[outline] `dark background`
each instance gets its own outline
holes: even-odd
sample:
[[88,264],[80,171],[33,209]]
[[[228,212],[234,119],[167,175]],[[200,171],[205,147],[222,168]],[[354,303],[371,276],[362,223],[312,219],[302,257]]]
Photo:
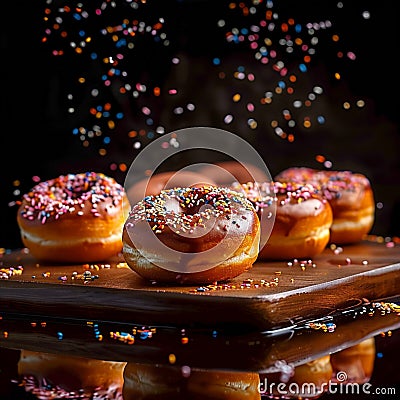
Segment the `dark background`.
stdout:
[[[133,146],[139,141],[142,149],[160,134],[154,133],[156,126],[163,125],[166,133],[190,126],[211,126],[228,130],[245,138],[262,156],[272,175],[289,166],[325,167],[315,158],[321,154],[332,163],[332,169],[347,169],[363,173],[371,180],[377,204],[375,224],[372,233],[385,236],[400,236],[400,148],[399,119],[397,110],[398,82],[396,47],[398,32],[392,1],[344,1],[342,9],[337,1],[274,1],[273,9],[277,16],[275,31],[259,34],[272,38],[274,49],[283,49],[278,43],[284,36],[280,23],[293,19],[304,27],[307,22],[332,21],[333,28],[315,31],[319,41],[306,73],[300,74],[297,67],[305,53],[280,54],[286,65],[297,75],[294,95],[275,95],[272,106],[261,106],[259,101],[265,91],[274,89],[280,79],[270,66],[256,61],[247,41],[240,44],[227,43],[224,33],[235,27],[257,25],[265,12],[245,16],[238,4],[235,10],[229,10],[229,2],[221,0],[149,1],[133,10],[122,0],[114,10],[107,1],[107,8],[99,18],[92,13],[101,1],[94,1],[85,6],[90,15],[85,21],[73,19],[72,13],[60,13],[58,8],[68,5],[72,8],[79,2],[54,2],[20,0],[2,5],[1,44],[2,62],[1,89],[0,182],[0,213],[1,217],[0,246],[7,249],[21,246],[16,219],[17,205],[21,195],[33,186],[35,176],[45,180],[63,174],[95,169],[114,177],[123,185],[127,169],[140,150]],[[160,31],[167,33],[170,45],[165,46],[150,35],[137,35],[134,49],[117,48],[110,35],[100,35],[101,28],[119,25],[123,18],[142,21],[152,27],[161,16],[166,21]],[[101,78],[109,69],[102,58],[119,53],[125,56],[117,67],[127,72],[127,77],[112,78],[110,87],[103,86]],[[292,143],[276,135],[271,127],[271,120],[288,127],[282,116],[283,109],[290,109],[296,126],[287,130],[296,138]],[[91,127],[98,122],[103,134],[84,143],[73,131],[76,127]],[[88,111],[93,105],[112,103],[113,118],[96,120]],[[293,108],[293,99],[305,99],[315,85],[323,87],[323,92],[309,107]],[[146,83],[148,90],[136,99],[129,93],[125,95],[117,91],[120,85]],[[82,29],[93,38],[81,55],[77,55],[69,44],[71,40],[78,41]],[[232,78],[239,65],[256,76],[256,82]],[[200,155],[184,154],[173,161],[173,168],[180,168]],[[194,103],[197,109],[176,115],[173,109],[190,103]],[[59,32],[53,29],[55,16],[64,18]],[[141,110],[144,105],[151,109],[152,126]],[[301,121],[308,116],[312,119],[312,128],[304,128]],[[252,114],[245,109],[246,102],[254,102],[256,109]],[[223,122],[224,115],[234,114],[234,121],[228,125]],[[246,121],[253,117],[258,123],[257,129],[251,129]],[[154,86],[160,87],[162,95],[156,98],[151,91]],[[89,94],[92,88],[98,88],[101,94],[95,99]],[[166,95],[167,88],[178,88],[177,96]],[[231,97],[240,92],[243,100],[234,104]],[[354,51],[356,58],[353,62],[346,57],[346,51]],[[216,22],[222,18],[227,22],[224,29],[218,28]],[[181,58],[178,67],[170,63],[173,56]],[[64,50],[64,56],[53,56],[53,49]],[[311,36],[304,32],[297,36],[308,42]],[[325,116],[325,124],[315,123],[318,115]],[[221,66],[212,65],[213,56],[221,59]],[[76,83],[80,76],[87,77],[84,86]],[[109,119],[115,120],[115,127],[109,130],[107,123]],[[371,19],[363,19],[361,13],[370,11]],[[49,22],[44,20],[46,7],[50,10]],[[332,41],[332,34],[339,34],[339,43]],[[356,107],[357,100],[364,100],[365,107]],[[346,100],[351,105],[348,111],[342,107]],[[69,32],[66,39],[59,34],[62,30]],[[91,53],[98,53],[98,60],[91,60]],[[334,79],[335,71],[341,74],[341,80]],[[123,112],[123,119],[115,118],[117,112]],[[255,8],[265,10],[265,1]],[[67,97],[70,93],[74,94],[73,102]],[[67,112],[73,104],[75,113]],[[252,2],[242,2],[250,7]],[[103,142],[109,136],[110,143]],[[296,36],[291,28],[292,39]]]

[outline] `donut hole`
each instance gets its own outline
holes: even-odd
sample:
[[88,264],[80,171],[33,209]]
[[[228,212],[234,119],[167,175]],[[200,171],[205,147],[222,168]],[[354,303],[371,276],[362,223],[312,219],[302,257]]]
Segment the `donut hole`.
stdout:
[[54,198],[54,200],[66,200],[64,199],[75,200],[80,199],[85,200],[85,193],[97,195],[98,194],[102,196],[107,196],[107,192],[105,190],[108,182],[99,175],[93,176],[93,174],[87,174],[81,173],[81,174],[61,176],[59,177],[57,182],[49,182],[48,189],[48,194]]
[[[186,197],[167,197],[164,203],[165,217],[165,221],[170,230],[180,237],[191,238],[204,238],[216,229],[220,232],[218,242],[224,238],[230,229],[232,220],[231,216],[232,212],[230,210],[230,215],[224,215],[223,219],[224,221],[222,225],[218,221],[222,218],[218,209],[218,205],[207,203],[204,197],[204,188],[200,187],[191,187],[192,191],[198,193],[199,197],[197,201],[186,201]],[[215,241],[215,234],[213,234],[213,241]]]

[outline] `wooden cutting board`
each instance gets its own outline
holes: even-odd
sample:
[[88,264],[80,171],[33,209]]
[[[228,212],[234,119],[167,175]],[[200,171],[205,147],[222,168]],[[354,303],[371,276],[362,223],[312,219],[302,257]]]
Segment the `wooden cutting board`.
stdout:
[[283,261],[265,262],[257,261],[252,269],[228,283],[215,286],[195,287],[184,287],[153,285],[145,282],[120,259],[113,260],[106,264],[80,265],[42,265],[35,262],[23,248],[3,255],[1,269],[3,277],[0,281],[0,312],[5,312],[31,315],[45,315],[50,317],[88,319],[144,325],[219,329],[243,331],[258,331],[279,329],[305,319],[315,318],[359,302],[363,299],[376,300],[400,294],[400,245],[389,247],[382,243],[364,241],[358,244],[345,246],[339,252],[329,248],[310,262],[306,260],[289,264]]

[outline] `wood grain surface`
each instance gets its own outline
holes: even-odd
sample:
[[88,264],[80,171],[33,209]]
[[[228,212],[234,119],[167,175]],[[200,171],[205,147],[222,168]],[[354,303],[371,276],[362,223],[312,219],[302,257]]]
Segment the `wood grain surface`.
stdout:
[[389,247],[369,240],[355,245],[343,246],[342,250],[334,252],[330,247],[312,260],[300,260],[291,264],[282,261],[266,262],[257,261],[252,269],[228,283],[202,287],[183,287],[156,285],[144,281],[125,264],[122,259],[116,259],[104,264],[82,265],[40,265],[23,249],[1,255],[1,269],[3,276],[0,280],[0,312],[36,315],[60,318],[95,319],[114,322],[176,327],[209,328],[254,331],[279,329],[305,319],[316,318],[367,299],[371,301],[400,294],[400,246]]

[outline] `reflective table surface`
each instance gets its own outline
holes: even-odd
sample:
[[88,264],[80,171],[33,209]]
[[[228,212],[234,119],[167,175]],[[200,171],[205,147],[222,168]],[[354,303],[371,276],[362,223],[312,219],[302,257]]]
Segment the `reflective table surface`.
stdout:
[[361,243],[344,249],[340,254],[329,249],[313,264],[256,263],[250,272],[226,286],[193,288],[151,287],[137,280],[133,272],[118,262],[105,266],[47,266],[34,263],[23,251],[2,256],[0,287],[0,399],[51,399],[60,398],[137,400],[142,399],[190,399],[339,398],[396,398],[399,393],[400,373],[396,366],[400,353],[400,307],[399,272],[400,246],[396,244]]

